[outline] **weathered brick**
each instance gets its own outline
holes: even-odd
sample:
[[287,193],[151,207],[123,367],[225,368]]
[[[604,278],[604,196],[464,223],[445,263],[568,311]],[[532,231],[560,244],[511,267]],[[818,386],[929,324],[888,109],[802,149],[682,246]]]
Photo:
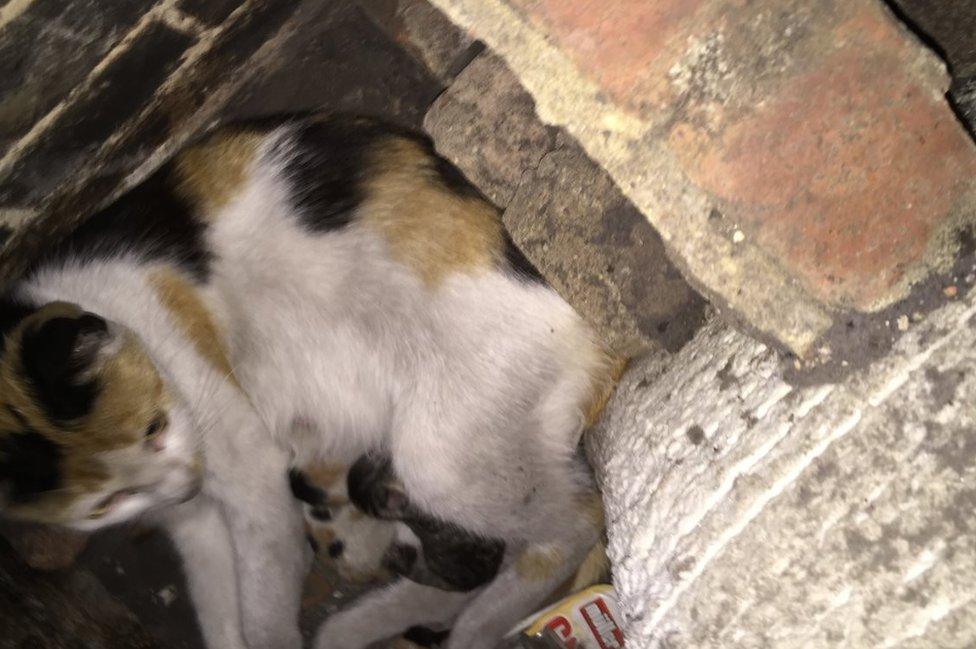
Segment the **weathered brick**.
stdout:
[[439,151],[453,161],[492,200],[505,208],[503,219],[517,245],[564,297],[622,354],[635,355],[659,345],[674,351],[688,340],[701,322],[704,303],[669,261],[660,237],[630,201],[625,198],[606,172],[586,156],[578,144],[559,130],[542,124],[535,114],[533,101],[499,57],[484,53],[471,63],[432,107],[424,122]]
[[444,87],[420,63],[408,56],[353,3],[344,0],[327,3],[312,3],[296,18],[303,25],[279,45],[274,56],[276,62],[246,84],[229,103],[229,117],[318,109],[341,110],[375,114],[418,126],[427,108]]
[[799,354],[810,354],[817,340],[843,313],[877,311],[907,297],[913,285],[949,264],[958,252],[953,233],[976,218],[976,148],[944,100],[948,77],[939,62],[876,0],[781,1],[695,0],[564,2],[557,0],[433,0],[434,4],[501,53],[530,90],[545,121],[565,126],[605,168],[658,230],[681,267],[710,298],[751,329],[771,336]]
[[26,131],[68,94],[131,27],[148,7],[141,0],[114,0],[110,2],[99,2],[95,0],[35,0],[0,30],[0,152]]
[[41,573],[28,568],[4,540],[0,538],[0,646],[35,649],[66,649],[76,647],[91,649],[152,649],[158,646],[122,604],[110,596],[90,572],[81,570],[68,573]]
[[88,535],[76,531],[50,526],[2,522],[0,526],[0,537],[4,537],[16,550],[24,562],[32,568],[42,570],[61,570],[73,566],[78,554],[85,548]]
[[457,78],[447,91],[433,104],[424,121],[425,128],[434,138],[439,152],[451,159],[495,204],[504,207],[509,203],[525,171],[536,166],[543,155],[553,148],[557,130],[546,126],[536,119],[533,100],[499,57],[486,53],[477,57]]
[[120,56],[102,69],[86,90],[58,116],[39,141],[27,151],[0,185],[0,201],[7,204],[35,204],[42,199],[100,146],[126,120],[143,107],[177,64],[182,54],[193,42],[192,38],[161,23],[148,24]]
[[636,208],[621,193],[607,173],[585,155],[576,142],[568,142],[544,156],[536,169],[526,171],[521,183],[504,213],[505,224],[526,255],[543,271],[551,284],[601,333],[615,350],[631,357],[659,345],[674,352],[689,340],[703,321],[704,301],[693,291],[670,262],[659,235]]
[[357,4],[398,44],[406,49],[419,60],[442,82],[448,83],[483,49],[469,34],[457,27],[438,10],[424,0],[357,0]]

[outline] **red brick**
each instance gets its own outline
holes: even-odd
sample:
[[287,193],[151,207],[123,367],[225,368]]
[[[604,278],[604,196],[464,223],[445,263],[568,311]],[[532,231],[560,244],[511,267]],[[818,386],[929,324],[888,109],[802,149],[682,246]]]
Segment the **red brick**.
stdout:
[[[930,243],[952,211],[956,200],[976,176],[976,157],[971,143],[940,96],[907,72],[902,52],[905,44],[895,26],[861,13],[835,28],[832,38],[846,43],[805,73],[784,81],[778,92],[750,114],[713,136],[688,125],[672,133],[672,148],[683,160],[694,181],[726,204],[726,211],[756,243],[800,279],[810,294],[829,304],[867,310],[884,299],[910,268],[923,262]],[[697,145],[686,146],[689,136]]]
[[943,227],[957,215],[961,198],[976,186],[976,150],[942,97],[944,80],[933,65],[925,64],[920,45],[875,0],[751,2],[740,0],[588,0],[580,3],[555,0],[508,0],[557,45],[618,106],[655,127],[691,181],[712,196],[721,213],[746,235],[746,239],[798,280],[809,295],[827,305],[870,310],[891,301],[906,274],[933,263],[927,256]]
[[535,22],[552,35],[580,69],[600,84],[617,103],[623,106],[637,106],[642,99],[648,99],[645,92],[653,82],[656,71],[654,63],[661,60],[671,38],[689,29],[696,12],[708,0],[577,0],[569,2],[562,0],[511,0],[511,4],[526,12]]

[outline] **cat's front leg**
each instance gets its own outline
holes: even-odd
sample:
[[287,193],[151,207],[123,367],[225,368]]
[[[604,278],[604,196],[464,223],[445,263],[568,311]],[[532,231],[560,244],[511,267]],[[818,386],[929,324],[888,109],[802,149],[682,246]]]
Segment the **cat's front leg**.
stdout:
[[211,431],[207,451],[208,472],[213,474],[233,547],[239,587],[243,629],[249,649],[299,649],[302,643],[298,622],[302,586],[311,561],[311,550],[305,536],[301,511],[296,500],[292,497],[288,481],[288,456],[275,444],[246,400],[235,398]]
[[349,608],[330,616],[317,633],[313,649],[363,649],[376,642],[401,634],[412,626],[449,625],[463,608],[477,594],[446,591],[401,579],[386,587],[369,593],[358,600]]
[[218,504],[205,495],[201,495],[190,502],[173,508],[164,515],[162,522],[181,555],[184,571],[202,634],[208,649],[248,649],[244,639],[241,621],[234,553],[229,532]]

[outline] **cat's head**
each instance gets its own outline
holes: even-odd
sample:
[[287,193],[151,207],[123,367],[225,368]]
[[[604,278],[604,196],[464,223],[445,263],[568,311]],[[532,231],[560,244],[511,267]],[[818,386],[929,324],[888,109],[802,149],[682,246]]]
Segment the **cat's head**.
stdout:
[[150,509],[188,499],[198,491],[202,468],[193,447],[190,414],[168,387],[138,339],[130,330],[70,304],[57,302],[31,312],[6,333],[0,358],[0,514],[14,518],[90,530],[129,519]]

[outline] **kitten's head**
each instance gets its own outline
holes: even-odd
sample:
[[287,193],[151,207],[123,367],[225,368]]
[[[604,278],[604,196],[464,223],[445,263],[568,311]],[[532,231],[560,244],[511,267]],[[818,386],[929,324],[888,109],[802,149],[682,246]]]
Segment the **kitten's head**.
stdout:
[[199,490],[201,467],[194,448],[189,446],[191,421],[187,410],[168,388],[137,337],[126,329],[68,303],[51,303],[27,315],[6,334],[0,359],[0,513],[10,517],[89,530],[126,520],[157,506],[178,502],[190,497]]
[[319,463],[292,470],[290,477],[293,494],[303,503],[307,532],[315,547],[318,561],[335,571],[345,581],[356,584],[387,582],[391,576],[384,566],[384,558],[395,540],[395,524],[366,515],[350,502],[347,491],[347,467],[340,464]]

